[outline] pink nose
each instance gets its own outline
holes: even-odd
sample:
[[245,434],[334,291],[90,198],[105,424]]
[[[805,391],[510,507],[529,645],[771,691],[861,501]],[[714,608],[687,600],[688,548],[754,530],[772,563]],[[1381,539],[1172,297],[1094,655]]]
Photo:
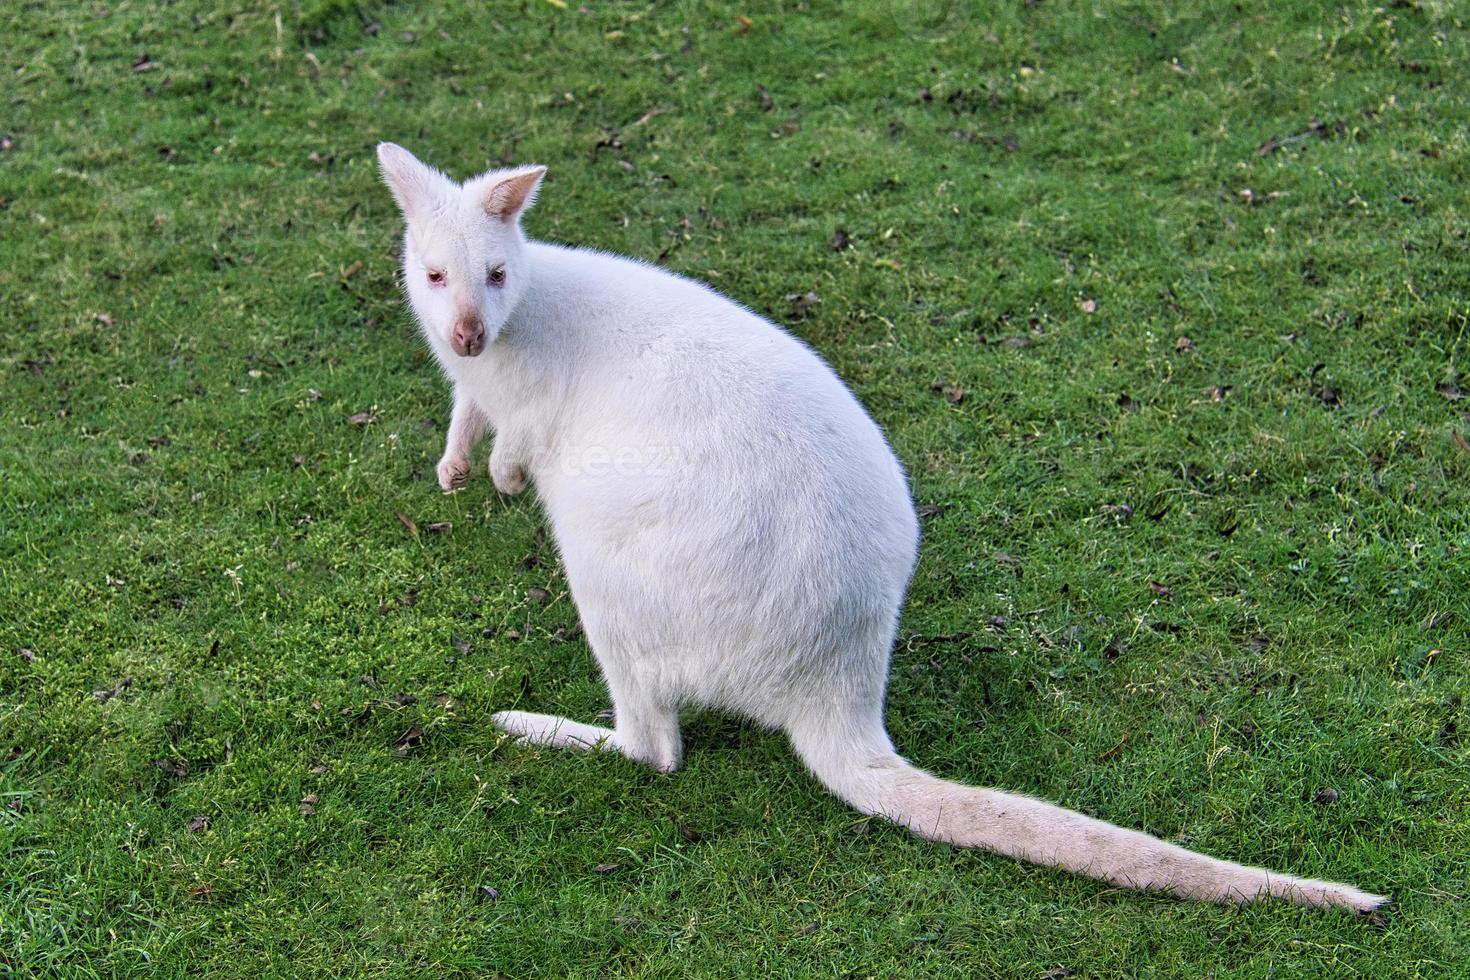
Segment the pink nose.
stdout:
[[455,352],[462,356],[477,356],[484,349],[484,328],[478,316],[460,317],[455,323],[451,336],[451,345]]

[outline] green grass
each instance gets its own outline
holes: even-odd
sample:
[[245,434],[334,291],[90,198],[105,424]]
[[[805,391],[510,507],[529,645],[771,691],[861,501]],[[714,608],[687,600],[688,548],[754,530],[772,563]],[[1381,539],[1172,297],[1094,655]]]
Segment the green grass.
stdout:
[[[0,591],[0,973],[60,977],[773,975],[1169,977],[1465,976],[1469,953],[1470,446],[1470,114],[1465,9],[1450,3],[1025,3],[916,16],[877,5],[407,5],[309,0],[291,4],[5,4],[0,13]],[[497,737],[488,715],[513,706],[590,719],[607,701],[534,500],[498,498],[486,478],[447,498],[432,481],[449,400],[394,288],[398,219],[370,151],[387,137],[461,176],[507,161],[551,166],[530,233],[641,256],[703,279],[788,326],[826,355],[885,427],[931,515],[894,662],[889,724],[906,754],[946,776],[1025,791],[1236,860],[1350,881],[1397,898],[1385,926],[1273,903],[1241,910],[1175,902],[919,840],[851,813],[807,778],[781,738],[712,714],[689,718],[687,768],[657,776],[616,757],[520,749]],[[820,296],[803,317],[788,294]]]

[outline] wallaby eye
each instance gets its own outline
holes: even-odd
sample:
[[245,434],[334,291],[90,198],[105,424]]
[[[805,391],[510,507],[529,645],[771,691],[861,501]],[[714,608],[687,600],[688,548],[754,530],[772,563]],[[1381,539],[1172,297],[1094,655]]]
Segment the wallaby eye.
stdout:
[[489,285],[496,287],[500,287],[504,285],[506,280],[506,272],[503,264],[494,267],[490,269],[487,275],[487,281]]
[[430,285],[436,287],[445,285],[445,276],[444,272],[437,270],[430,270],[427,274],[427,278]]

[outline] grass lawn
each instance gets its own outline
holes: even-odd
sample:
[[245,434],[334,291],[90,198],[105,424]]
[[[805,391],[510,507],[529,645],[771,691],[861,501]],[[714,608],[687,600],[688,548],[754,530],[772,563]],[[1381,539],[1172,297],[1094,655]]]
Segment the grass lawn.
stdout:
[[[0,975],[73,977],[450,976],[1450,977],[1470,975],[1470,715],[1470,112],[1466,8],[1445,1],[957,4],[502,4],[13,2],[0,11]],[[889,718],[895,741],[916,762],[952,778],[1027,792],[1218,855],[1394,894],[1385,925],[1273,903],[1239,910],[1178,902],[930,843],[849,811],[807,777],[781,738],[715,714],[687,719],[687,768],[658,776],[617,757],[522,749],[498,737],[487,717],[511,706],[590,719],[608,703],[534,498],[501,499],[483,475],[451,497],[434,485],[449,398],[396,290],[399,216],[376,175],[372,145],[388,137],[459,176],[511,161],[551,166],[529,233],[644,257],[706,281],[785,325],[830,359],[889,433],[925,513],[923,550],[894,658]]]

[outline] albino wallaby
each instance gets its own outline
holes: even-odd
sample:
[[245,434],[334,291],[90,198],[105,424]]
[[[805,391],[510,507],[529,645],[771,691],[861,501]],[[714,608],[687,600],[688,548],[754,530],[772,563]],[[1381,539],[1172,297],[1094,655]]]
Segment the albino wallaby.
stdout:
[[377,147],[382,173],[405,218],[402,281],[422,333],[454,388],[454,404],[438,478],[445,491],[462,486],[471,471],[469,453],[488,427],[495,432],[488,472],[498,490],[513,495],[533,483],[552,526],[576,606],[614,703],[614,729],[521,710],[497,713],[493,724],[530,744],[610,750],[668,772],[681,764],[680,708],[720,707],[783,731],[815,777],[857,810],[894,821],[919,836],[988,850],[1133,888],[1162,890],[1184,898],[1243,903],[1266,895],[1368,913],[1387,900],[1344,884],[1292,877],[1209,857],[1024,796],[949,782],[922,771],[897,754],[884,728],[884,702],[890,650],[917,550],[918,526],[905,475],[881,431],[831,369],[814,352],[780,328],[703,285],[630,259],[527,240],[519,226],[546,169],[538,166],[492,171],[458,184],[392,142]]

